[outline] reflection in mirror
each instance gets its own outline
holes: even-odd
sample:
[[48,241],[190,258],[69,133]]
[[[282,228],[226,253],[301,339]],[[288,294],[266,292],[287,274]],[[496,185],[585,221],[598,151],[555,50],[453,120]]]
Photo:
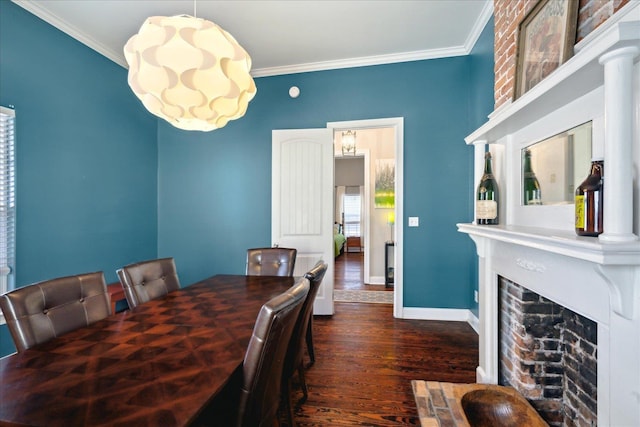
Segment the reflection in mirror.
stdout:
[[592,123],[588,122],[524,148],[521,153],[522,165],[522,205],[548,205],[573,203],[575,190],[583,179],[590,166],[592,149]]

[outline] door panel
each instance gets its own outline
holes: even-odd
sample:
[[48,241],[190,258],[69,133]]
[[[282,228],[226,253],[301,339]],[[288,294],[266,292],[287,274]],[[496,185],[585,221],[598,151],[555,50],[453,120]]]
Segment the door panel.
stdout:
[[272,135],[272,245],[295,248],[298,250],[294,275],[299,276],[310,270],[317,261],[322,259],[329,265],[316,298],[314,306],[314,315],[333,315],[333,289],[334,269],[333,236],[333,146],[332,130],[327,129],[301,129],[299,130],[273,130]]

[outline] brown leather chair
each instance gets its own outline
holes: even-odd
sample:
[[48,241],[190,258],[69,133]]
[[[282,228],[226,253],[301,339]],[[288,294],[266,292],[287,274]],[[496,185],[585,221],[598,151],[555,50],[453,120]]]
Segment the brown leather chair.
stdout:
[[63,334],[90,324],[105,318],[111,314],[111,305],[103,272],[96,272],[58,278],[40,282],[17,289],[0,296],[0,307],[6,319],[8,327],[18,352],[23,351],[33,346],[50,340]]
[[293,276],[297,252],[296,248],[254,248],[247,250],[246,271],[246,275],[255,276]]
[[153,260],[145,261],[128,265],[118,270],[117,274],[124,290],[126,300],[130,308],[133,308],[152,299],[161,297],[172,291],[180,289],[180,284],[174,260],[173,258],[164,258]]
[[[310,358],[310,362],[307,368],[311,367],[315,362],[315,355],[313,343],[313,302],[311,305],[311,313],[309,313],[306,334],[306,339],[307,351]],[[308,272],[303,276],[307,278],[313,283],[315,280],[317,283],[316,294],[322,282],[328,266],[321,260]],[[305,395],[305,401],[306,399],[306,393]],[[315,294],[314,299],[315,301]]]
[[278,425],[278,411],[281,398],[282,376],[285,358],[293,330],[308,294],[310,287],[309,280],[303,277],[298,279],[293,286],[283,293],[273,298],[262,306],[254,325],[253,333],[245,353],[243,364],[238,373],[216,397],[191,425],[195,426],[238,427],[262,427]]
[[300,314],[293,331],[290,343],[288,348],[283,371],[283,379],[282,392],[284,408],[289,419],[289,425],[294,426],[293,411],[293,407],[291,399],[292,389],[292,378],[297,370],[301,387],[303,391],[303,397],[297,404],[301,404],[306,401],[308,394],[304,373],[303,359],[304,349],[304,341],[313,313],[313,307],[316,296],[328,266],[324,261],[320,260],[311,270],[303,276],[310,281],[310,289],[302,307]]
[[288,291],[272,299],[263,306],[256,321],[253,333],[246,352],[243,364],[243,383],[240,394],[239,415],[238,426],[246,427],[271,425],[276,418],[281,398],[281,381],[285,358],[294,328],[298,320],[301,310],[310,290],[309,280],[301,277]]

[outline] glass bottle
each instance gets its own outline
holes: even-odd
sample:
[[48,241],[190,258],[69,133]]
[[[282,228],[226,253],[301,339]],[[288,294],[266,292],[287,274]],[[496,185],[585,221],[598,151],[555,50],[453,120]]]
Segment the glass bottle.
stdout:
[[593,159],[591,166],[591,171],[589,175],[580,185],[576,190],[575,195],[575,230],[578,235],[583,236],[597,236],[603,232],[603,160],[599,159]]
[[540,186],[536,176],[532,169],[531,162],[531,153],[529,149],[525,149],[524,153],[523,182],[523,199],[524,205],[542,205]]
[[498,211],[499,195],[497,182],[492,171],[491,152],[485,153],[485,160],[484,173],[477,188],[476,197],[476,220],[477,224],[488,225],[493,225],[498,224]]

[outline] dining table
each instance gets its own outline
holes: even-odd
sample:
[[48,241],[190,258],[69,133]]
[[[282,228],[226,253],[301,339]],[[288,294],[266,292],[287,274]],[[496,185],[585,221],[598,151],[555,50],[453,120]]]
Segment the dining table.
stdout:
[[263,304],[291,287],[296,279],[288,277],[229,275],[216,275],[130,309],[117,313],[90,325],[65,334],[21,352],[0,359],[0,425],[68,426],[188,426],[225,386],[242,365],[257,316]]

